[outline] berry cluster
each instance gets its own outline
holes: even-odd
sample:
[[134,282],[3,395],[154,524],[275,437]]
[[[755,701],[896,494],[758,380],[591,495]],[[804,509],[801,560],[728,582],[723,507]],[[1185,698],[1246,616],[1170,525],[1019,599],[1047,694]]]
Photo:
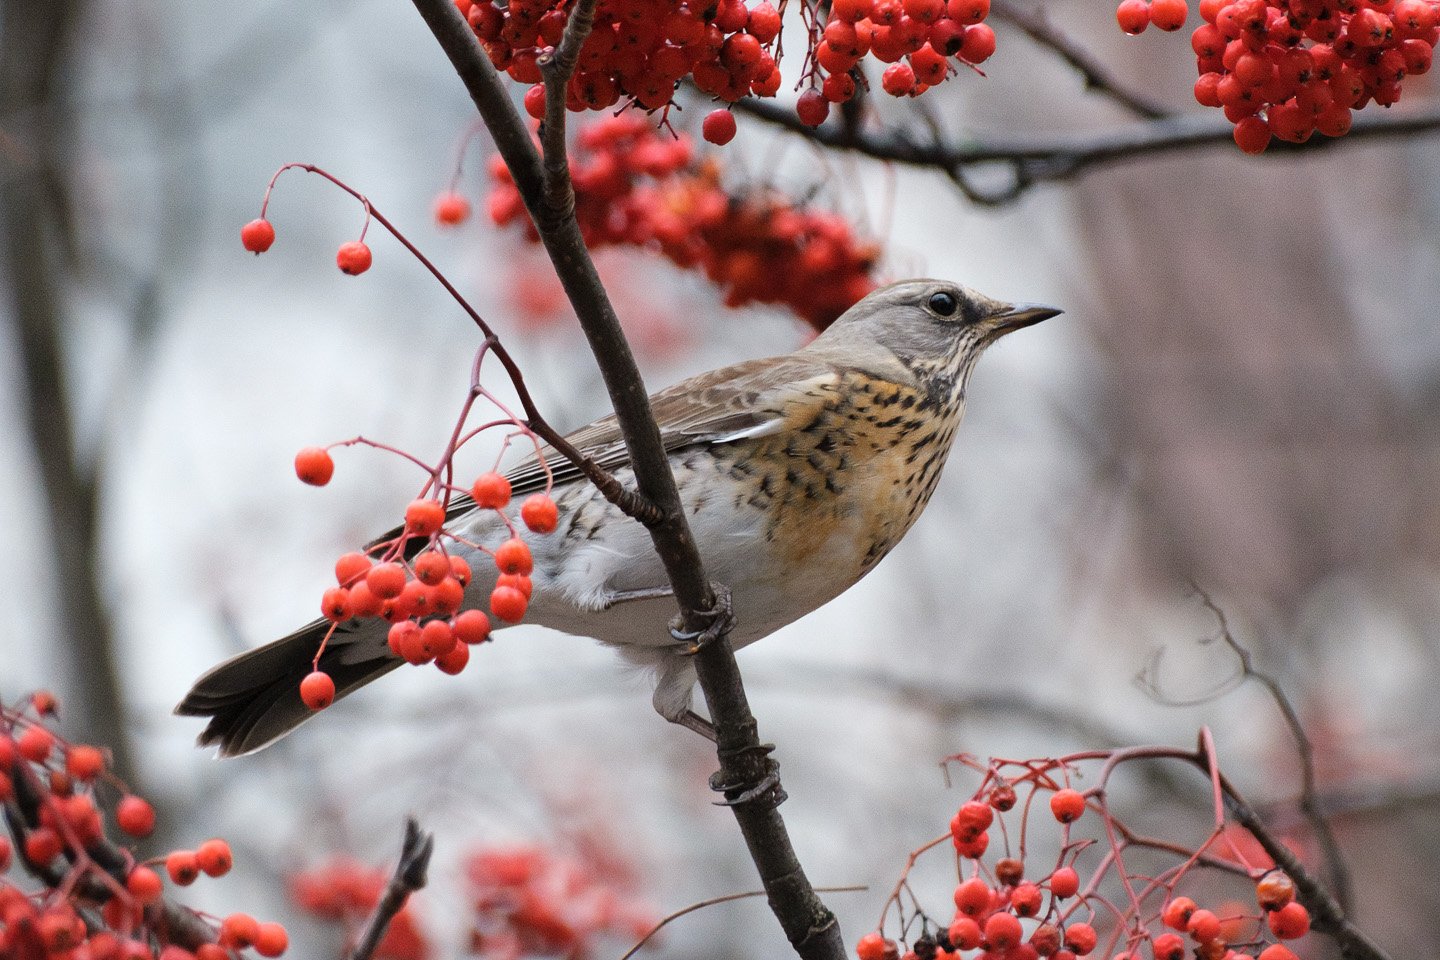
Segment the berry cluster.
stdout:
[[[714,160],[697,162],[689,137],[662,135],[640,116],[622,115],[603,119],[581,130],[570,164],[576,195],[576,214],[588,246],[630,245],[656,250],[681,267],[699,269],[723,289],[727,306],[758,302],[783,304],[820,330],[878,285],[873,277],[879,257],[879,246],[859,240],[843,217],[796,206],[770,190],[727,193]],[[523,223],[531,240],[538,239],[507,169],[498,161],[490,167],[496,184],[489,198],[489,214],[497,224]]]
[[[446,529],[447,500],[425,495],[407,505],[404,525],[363,552],[344,553],[335,564],[336,585],[323,592],[320,606],[333,631],[346,621],[379,618],[390,624],[387,639],[391,652],[414,665],[433,663],[445,674],[459,674],[469,663],[470,648],[490,638],[491,620],[482,609],[461,609],[473,574],[468,560],[452,550],[458,545],[472,554],[490,554],[497,569],[496,582],[489,595],[490,612],[507,625],[523,620],[532,592],[532,554],[506,509],[511,503],[511,485],[505,477],[493,471],[480,475],[468,492],[476,507],[495,511],[512,535],[493,549],[472,542]],[[549,534],[558,524],[558,507],[546,493],[530,495],[519,508],[519,519],[532,533]],[[326,448],[306,447],[295,456],[296,475],[307,484],[323,486],[333,477],[334,462]],[[316,668],[300,682],[301,699],[314,711],[331,706],[337,694],[334,680],[318,667],[324,643],[316,654]]]
[[970,69],[987,60],[996,50],[995,32],[983,22],[989,14],[990,0],[836,0],[813,51],[814,74],[820,84],[802,94],[796,108],[802,122],[816,127],[827,117],[830,104],[847,102],[857,94],[857,82],[864,82],[858,67],[867,53],[886,65],[881,76],[881,89],[893,96],[918,96],[957,72],[951,58]]
[[[349,941],[346,951],[347,955],[379,901],[387,885],[388,875],[383,868],[369,868],[350,858],[338,857],[291,876],[289,883],[291,898],[296,905],[309,914],[323,920],[343,924]],[[408,899],[390,922],[373,955],[374,960],[425,960],[432,956],[432,948],[421,930]]]
[[[159,861],[140,861],[128,847],[115,844],[107,836],[101,798],[108,792],[119,794],[111,812],[118,829],[134,839],[148,836],[155,827],[155,812],[146,800],[129,792],[110,770],[107,752],[95,746],[66,742],[49,727],[57,709],[54,696],[41,692],[16,708],[0,707],[0,803],[19,849],[0,836],[0,957],[33,960],[232,960],[249,947],[264,958],[284,954],[289,940],[283,925],[259,922],[247,914],[231,914],[216,926],[192,911],[165,900]],[[233,858],[227,842],[212,838],[193,851],[176,850],[162,859],[171,882],[184,887],[203,874],[217,878],[230,870]],[[30,891],[5,876],[16,859],[41,886]]]
[[[974,796],[959,807],[946,834],[917,850],[910,859],[941,845],[953,846],[960,869],[949,921],[932,919],[916,906],[909,917],[900,891],[907,889],[908,867],[886,904],[880,928],[863,936],[855,946],[858,960],[957,960],[964,955],[980,960],[1071,960],[1090,956],[1129,960],[1298,960],[1284,941],[1303,937],[1309,930],[1309,912],[1295,897],[1295,883],[1269,863],[1248,865],[1235,860],[1232,871],[1253,881],[1258,910],[1231,903],[1211,910],[1176,892],[1208,851],[1212,862],[1227,862],[1225,832],[1220,827],[1200,849],[1186,852],[1174,844],[1141,840],[1115,820],[1106,803],[1103,783],[1084,792],[1064,785],[1077,771],[1072,760],[993,761],[986,766],[964,757],[954,758],[986,774]],[[1144,876],[1125,873],[1125,848],[1146,845],[1178,858],[1178,864]],[[1027,845],[1036,845],[1044,818],[1035,816],[1046,793],[1052,829],[1059,825],[1055,856],[1027,856]],[[882,929],[893,906],[909,944],[887,939]],[[1001,857],[985,859],[992,846],[1001,847]],[[1098,751],[1085,756],[1086,760],[1107,759]],[[1106,885],[1123,894],[1112,899]]]
[[557,855],[535,845],[476,850],[467,860],[467,873],[475,898],[476,920],[471,939],[472,952],[489,960],[517,960],[521,957],[580,957],[593,955],[596,937],[609,935],[631,938],[643,937],[653,928],[652,916],[583,860]]
[[[1204,22],[1191,35],[1200,74],[1193,91],[1199,104],[1222,109],[1233,124],[1236,144],[1247,153],[1261,153],[1273,138],[1292,143],[1305,142],[1316,132],[1329,137],[1344,136],[1352,125],[1352,113],[1373,101],[1386,108],[1400,100],[1402,79],[1429,71],[1435,45],[1440,39],[1440,0],[1200,0],[1199,11]],[[1173,30],[1185,20],[1182,0],[1124,0],[1116,14],[1126,32],[1139,33],[1150,21]]]

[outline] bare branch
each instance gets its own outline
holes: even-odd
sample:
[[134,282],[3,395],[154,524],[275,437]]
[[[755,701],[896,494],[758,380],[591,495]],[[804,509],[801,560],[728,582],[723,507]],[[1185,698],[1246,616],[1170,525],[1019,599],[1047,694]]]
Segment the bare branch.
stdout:
[[[707,899],[689,905],[673,912],[659,920],[646,934],[621,956],[618,960],[629,960],[662,929],[673,921],[693,912],[717,905],[766,895],[765,890],[759,890],[726,895]],[[816,888],[816,893],[862,892],[867,891],[869,887],[862,885],[823,887]]]
[[434,835],[421,831],[414,817],[407,819],[400,858],[395,870],[362,935],[350,955],[349,960],[370,960],[394,918],[404,906],[410,894],[426,886],[428,869],[434,846]]

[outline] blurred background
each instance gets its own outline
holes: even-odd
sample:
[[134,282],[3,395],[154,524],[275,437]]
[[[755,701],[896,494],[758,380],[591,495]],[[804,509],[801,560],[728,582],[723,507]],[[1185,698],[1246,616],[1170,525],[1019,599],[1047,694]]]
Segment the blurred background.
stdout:
[[[469,322],[394,241],[371,232],[376,267],[357,280],[334,270],[333,250],[360,230],[360,208],[317,178],[287,174],[269,209],[280,239],[258,260],[237,243],[277,165],[314,161],[370,194],[503,332],[553,424],[573,428],[607,411],[597,374],[536,250],[483,218],[443,231],[430,218],[474,109],[411,5],[376,1],[202,5],[161,1],[0,3],[0,424],[0,544],[12,601],[0,605],[0,697],[48,686],[62,694],[68,731],[112,746],[124,771],[163,811],[157,851],[222,834],[237,847],[237,875],[196,887],[191,902],[295,919],[282,878],[341,849],[383,864],[410,812],[439,834],[437,872],[418,909],[428,932],[452,956],[468,935],[461,855],[478,844],[533,842],[575,857],[605,858],[654,914],[758,885],[730,813],[710,805],[708,745],[654,716],[647,682],[592,643],[524,626],[479,652],[463,677],[402,670],[261,755],[218,764],[192,745],[201,724],[169,715],[192,680],[216,661],[310,619],[336,556],[394,523],[422,479],[399,458],[348,449],[324,491],[296,483],[290,461],[298,447],[364,434],[431,456],[449,436],[476,342]],[[846,214],[885,246],[884,274],[952,277],[998,297],[1063,305],[1065,316],[1006,340],[981,362],[954,454],[927,514],[876,572],[842,598],[740,656],[763,738],[778,743],[796,848],[816,884],[870,884],[870,892],[829,895],[851,940],[870,927],[909,850],[940,833],[974,780],[945,780],[938,761],[957,752],[1025,758],[1127,743],[1189,744],[1209,724],[1228,773],[1302,850],[1315,848],[1295,812],[1298,757],[1275,704],[1239,668],[1190,582],[1214,596],[1259,668],[1279,678],[1315,743],[1321,791],[1350,866],[1358,923],[1399,957],[1440,939],[1440,817],[1440,323],[1440,158],[1433,137],[1344,143],[1309,155],[1248,159],[1228,146],[1117,165],[990,210],[969,206],[944,177],[816,151],[742,117],[739,139],[720,153],[734,182],[760,178]],[[705,280],[643,254],[608,252],[599,259],[653,389],[724,362],[794,349],[807,329],[780,310],[725,310]],[[1051,56],[1003,25],[987,77],[962,76],[925,97],[948,130],[984,133],[1095,131],[1127,120]],[[1128,83],[1177,108],[1194,109],[1187,34],[1123,38],[1107,4],[1060,0],[1046,10]],[[784,956],[785,941],[760,900],[705,909],[676,923],[651,955],[684,958]],[[1129,782],[1118,799],[1149,831],[1203,838],[1210,817],[1204,780],[1184,772]],[[336,956],[333,930],[299,923],[298,956]],[[949,916],[944,862],[913,884],[938,915]],[[460,184],[483,212],[484,137]],[[1402,110],[1435,103],[1434,84],[1407,78]],[[886,121],[915,123],[903,104],[883,103]],[[499,442],[471,453],[473,469],[489,467]],[[1312,935],[1305,957],[1333,955]]]

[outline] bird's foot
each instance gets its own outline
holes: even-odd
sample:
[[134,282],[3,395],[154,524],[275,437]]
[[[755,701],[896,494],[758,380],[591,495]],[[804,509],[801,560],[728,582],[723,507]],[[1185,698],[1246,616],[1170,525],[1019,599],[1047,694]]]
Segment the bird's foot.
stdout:
[[709,782],[711,789],[724,795],[724,799],[714,804],[724,806],[735,806],[750,803],[765,798],[770,806],[777,806],[788,798],[779,780],[779,764],[769,756],[775,748],[773,744],[756,744],[756,745],[720,751],[723,768],[710,777]]
[[709,610],[696,612],[695,616],[707,623],[701,630],[685,630],[684,620],[678,614],[669,624],[670,633],[677,643],[687,645],[679,653],[683,656],[693,656],[730,631],[735,623],[730,590],[722,584],[711,582],[715,602]]

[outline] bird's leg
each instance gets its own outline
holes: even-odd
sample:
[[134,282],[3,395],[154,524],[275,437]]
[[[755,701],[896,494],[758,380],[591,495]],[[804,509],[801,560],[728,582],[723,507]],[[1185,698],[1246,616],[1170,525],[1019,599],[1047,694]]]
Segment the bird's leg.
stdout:
[[692,710],[687,710],[671,722],[690,730],[700,735],[713,743],[717,741],[717,734],[713,723]]
[[670,621],[670,635],[679,643],[688,645],[680,654],[684,656],[693,656],[725,634],[734,626],[735,620],[733,613],[732,598],[729,589],[722,584],[712,582],[711,587],[715,598],[713,606],[709,610],[696,612],[696,616],[709,622],[701,631],[686,631],[680,615]]
[[673,590],[667,586],[614,592],[606,596],[601,610],[608,610],[627,602],[631,602],[655,599],[661,599],[673,596]]

